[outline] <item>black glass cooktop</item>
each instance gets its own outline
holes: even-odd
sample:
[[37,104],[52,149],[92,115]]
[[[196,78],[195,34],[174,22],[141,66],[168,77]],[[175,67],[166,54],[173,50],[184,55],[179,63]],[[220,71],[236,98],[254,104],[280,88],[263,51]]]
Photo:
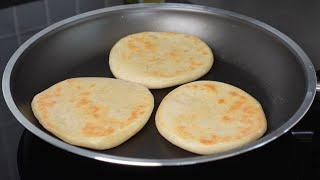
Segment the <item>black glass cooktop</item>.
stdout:
[[[109,164],[78,156],[59,149],[41,140],[23,128],[10,113],[5,103],[1,92],[0,99],[0,180],[29,179],[62,179],[71,178],[84,179],[133,178],[182,177],[208,178],[212,179],[233,177],[238,178],[260,178],[320,179],[320,123],[317,118],[320,113],[320,101],[316,100],[301,122],[290,131],[276,140],[261,148],[242,155],[214,162],[198,165],[178,167],[146,168]],[[41,1],[23,0],[1,0],[0,5],[0,68],[1,76],[8,59],[17,48],[21,44],[35,33],[55,22],[74,15],[95,9],[127,3],[144,2],[140,0],[46,0]],[[320,55],[319,51],[320,43],[320,1],[316,0],[240,0],[236,1],[216,0],[209,1],[201,0],[189,0],[173,1],[164,0],[168,2],[188,3],[201,4],[230,10],[254,17],[271,25],[288,35],[298,43],[307,53],[317,69],[320,70]]]

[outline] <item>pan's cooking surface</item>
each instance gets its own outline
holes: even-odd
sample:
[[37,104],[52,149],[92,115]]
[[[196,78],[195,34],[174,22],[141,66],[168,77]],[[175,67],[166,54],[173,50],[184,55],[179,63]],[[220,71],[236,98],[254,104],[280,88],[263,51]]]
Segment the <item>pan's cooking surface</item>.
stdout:
[[[213,49],[215,56],[215,62],[213,68],[203,79],[222,81],[238,86],[251,94],[261,102],[268,119],[268,130],[266,136],[270,135],[269,140],[279,135],[289,127],[283,126],[297,110],[306,96],[307,88],[311,88],[309,83],[315,86],[315,79],[312,75],[312,67],[305,65],[311,63],[306,59],[298,58],[303,52],[293,52],[292,45],[291,49],[275,35],[262,28],[234,17],[229,17],[228,13],[215,9],[208,11],[202,8],[180,7],[175,5],[157,7],[151,5],[147,7],[138,6],[127,9],[120,9],[108,12],[106,11],[81,19],[60,27],[41,37],[38,42],[30,46],[19,58],[12,72],[10,81],[11,85],[11,91],[14,101],[18,108],[29,121],[43,130],[31,112],[30,103],[33,96],[53,84],[66,78],[82,76],[112,76],[107,65],[108,53],[115,42],[127,34],[144,31],[173,31],[193,34],[203,39]],[[119,147],[109,150],[96,152],[101,154],[114,155],[121,157],[165,159],[184,157],[194,157],[194,155],[175,147],[163,139],[158,133],[154,124],[154,116],[152,116],[145,128],[134,137]],[[160,101],[171,89],[152,90],[155,97],[157,107]],[[304,111],[311,102],[314,92],[308,92],[308,100]],[[300,117],[295,117],[293,123],[297,121]],[[278,133],[274,134],[278,128],[282,128]],[[310,76],[312,81],[308,82]],[[306,73],[308,68],[310,72]]]
[[[172,158],[196,156],[196,155],[183,150],[173,145],[160,136],[155,126],[154,116],[159,104],[165,95],[176,87],[169,88],[158,90],[151,90],[155,98],[155,108],[150,119],[144,128],[132,138],[118,147],[104,152],[106,153],[121,156],[143,158]],[[266,114],[269,114],[268,106],[271,102],[268,99],[266,93],[257,80],[249,73],[238,68],[234,65],[221,61],[219,56],[217,56],[214,67],[210,72],[201,79],[216,80],[225,82],[236,85],[242,88],[257,98],[261,100],[261,102],[265,107]],[[68,72],[67,77],[92,76],[100,76],[113,77],[106,62],[106,58],[104,54],[87,60],[85,63],[80,64]],[[249,85],[247,87],[243,84]]]

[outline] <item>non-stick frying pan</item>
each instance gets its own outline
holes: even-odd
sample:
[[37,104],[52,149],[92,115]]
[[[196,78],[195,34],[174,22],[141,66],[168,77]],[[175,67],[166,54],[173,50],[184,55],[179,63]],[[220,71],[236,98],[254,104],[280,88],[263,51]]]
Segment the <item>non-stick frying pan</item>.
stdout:
[[[79,155],[113,163],[144,166],[184,165],[212,161],[233,156],[258,148],[275,139],[293,127],[304,115],[313,101],[316,91],[316,77],[314,68],[308,57],[298,45],[285,35],[273,28],[257,20],[231,12],[218,9],[201,6],[177,4],[139,4],[101,9],[78,15],[52,25],[38,33],[28,40],[14,53],[6,67],[2,81],[4,97],[10,109],[19,122],[24,125],[27,129],[44,140],[56,146]],[[155,98],[155,110],[147,125],[136,135],[123,144],[113,149],[102,151],[96,151],[70,145],[62,141],[47,131],[38,123],[31,110],[30,103],[34,95],[54,84],[67,78],[83,76],[92,76],[113,77],[108,66],[108,55],[111,48],[118,40],[126,35],[143,31],[172,31],[192,34],[201,38],[213,49],[215,56],[214,66],[208,74],[201,78],[229,83],[239,87],[248,92],[261,102],[268,120],[268,129],[265,135],[258,140],[240,148],[217,154],[206,156],[200,156],[185,151],[171,144],[160,136],[155,126],[154,115],[162,98],[175,87],[152,91]]]

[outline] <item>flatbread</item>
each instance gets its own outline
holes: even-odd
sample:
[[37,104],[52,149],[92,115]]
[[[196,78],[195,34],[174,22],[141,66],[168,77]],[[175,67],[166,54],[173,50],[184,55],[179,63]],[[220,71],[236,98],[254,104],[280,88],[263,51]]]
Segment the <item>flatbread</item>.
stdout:
[[266,118],[262,108],[259,102],[247,93],[240,89],[231,85],[220,82],[212,81],[197,81],[180,86],[172,91],[164,98],[159,107],[156,114],[156,126],[161,135],[173,144],[188,151],[199,154],[212,154],[229,150],[242,146],[257,139],[263,135],[267,128]]
[[35,116],[43,127],[64,141],[70,144],[98,150],[108,149],[116,146],[124,142],[138,132],[147,122],[152,112],[154,105],[154,101],[153,96],[148,89],[138,84],[110,78],[104,78],[84,77],[82,78],[74,78],[65,80],[54,85],[35,96],[32,102],[32,109]]
[[112,73],[117,78],[139,83],[151,89],[158,89],[178,85],[195,80],[206,74],[212,66],[214,61],[212,51],[205,42],[194,36],[186,34],[170,32],[144,32],[140,33],[129,35],[121,39],[115,44],[110,53],[109,60],[109,65]]

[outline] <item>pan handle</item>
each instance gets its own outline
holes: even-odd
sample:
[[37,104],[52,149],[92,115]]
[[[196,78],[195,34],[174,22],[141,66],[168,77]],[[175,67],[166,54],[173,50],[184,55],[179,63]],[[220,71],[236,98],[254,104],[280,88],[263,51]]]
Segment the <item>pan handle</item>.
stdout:
[[317,82],[316,87],[316,92],[319,93],[320,93],[320,82]]

